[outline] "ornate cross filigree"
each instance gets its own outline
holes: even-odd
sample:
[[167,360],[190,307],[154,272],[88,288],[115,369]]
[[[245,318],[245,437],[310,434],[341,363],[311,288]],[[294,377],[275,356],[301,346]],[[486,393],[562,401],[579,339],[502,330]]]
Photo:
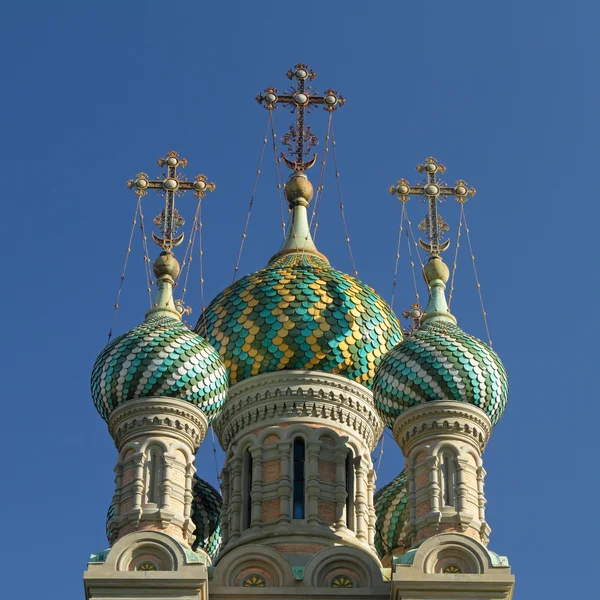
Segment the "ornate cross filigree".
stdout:
[[214,183],[207,181],[207,177],[202,174],[196,176],[194,181],[190,182],[177,171],[178,166],[182,168],[187,167],[187,159],[179,157],[178,152],[171,151],[166,154],[166,158],[161,158],[157,161],[159,166],[167,168],[167,172],[162,174],[163,180],[149,180],[147,173],[137,173],[136,178],[128,181],[126,186],[130,189],[134,189],[134,193],[140,197],[146,196],[148,189],[154,189],[165,196],[165,207],[153,220],[154,224],[160,227],[162,238],[152,233],[153,241],[166,251],[170,251],[184,240],[184,233],[177,236],[177,229],[185,223],[175,207],[175,197],[183,195],[186,191],[193,190],[194,195],[199,198],[203,198],[207,192],[212,192],[216,187]]
[[266,88],[263,94],[259,94],[256,98],[257,102],[263,105],[268,110],[273,110],[280,104],[287,108],[291,106],[291,113],[296,112],[296,123],[282,138],[282,143],[287,146],[292,154],[292,146],[296,146],[293,152],[294,160],[288,159],[282,151],[282,157],[287,166],[296,172],[303,172],[314,165],[317,158],[317,153],[305,163],[304,158],[309,155],[311,148],[317,145],[318,139],[304,123],[306,113],[310,112],[315,105],[322,105],[326,111],[332,112],[344,104],[346,100],[333,89],[326,90],[322,96],[312,90],[311,86],[306,84],[308,80],[313,81],[317,74],[301,62],[286,73],[288,79],[297,81],[282,95],[278,95],[276,88],[270,87]]
[[428,203],[428,214],[419,226],[419,230],[427,232],[429,243],[419,240],[421,247],[435,257],[449,248],[450,240],[442,241],[442,235],[449,230],[449,226],[438,213],[438,203],[453,195],[457,201],[462,204],[468,200],[468,196],[474,196],[477,191],[463,180],[457,180],[454,186],[447,186],[437,179],[437,175],[445,172],[446,168],[433,157],[428,157],[423,164],[417,165],[417,172],[426,174],[426,179],[419,185],[413,186],[405,179],[398,180],[396,184],[388,189],[389,193],[393,195],[398,195],[401,202],[407,202],[410,196],[418,196],[424,198]]
[[404,328],[403,332],[406,336],[410,336],[412,333],[414,331],[420,327],[420,322],[423,315],[423,310],[421,304],[417,302],[411,305],[409,309],[405,309],[402,313],[402,316],[406,319],[410,319],[412,322],[408,328]]

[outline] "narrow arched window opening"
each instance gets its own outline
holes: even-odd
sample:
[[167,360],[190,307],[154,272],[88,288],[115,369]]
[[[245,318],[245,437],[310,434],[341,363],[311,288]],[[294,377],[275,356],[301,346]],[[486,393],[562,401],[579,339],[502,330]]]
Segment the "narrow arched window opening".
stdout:
[[305,443],[302,437],[296,437],[293,443],[293,519],[305,519]]
[[253,462],[251,454],[249,450],[246,450],[244,454],[244,473],[243,477],[244,481],[244,494],[243,501],[245,508],[243,522],[243,528],[246,529],[251,526],[252,514],[252,488],[253,466]]
[[440,494],[441,505],[447,507],[455,507],[456,503],[456,489],[457,477],[455,456],[450,452],[446,452],[441,455],[439,473]]
[[349,450],[346,457],[345,471],[346,477],[346,527],[351,530],[354,530],[354,456],[352,450]]
[[163,475],[163,467],[162,452],[160,448],[153,447],[148,450],[146,461],[146,503],[153,504],[159,504],[161,495],[161,487]]

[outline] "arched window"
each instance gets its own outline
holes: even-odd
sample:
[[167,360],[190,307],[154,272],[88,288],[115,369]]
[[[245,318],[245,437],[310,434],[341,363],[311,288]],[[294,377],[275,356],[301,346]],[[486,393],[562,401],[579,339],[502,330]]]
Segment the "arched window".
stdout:
[[293,443],[293,519],[305,519],[305,443],[302,437],[296,437]]
[[161,500],[161,487],[163,476],[163,462],[162,449],[153,445],[147,450],[145,470],[146,496],[146,503],[153,504],[160,504]]
[[451,452],[447,451],[440,455],[439,477],[440,493],[440,505],[443,507],[455,507],[456,503],[456,494],[455,492],[457,480],[455,455]]
[[252,500],[251,496],[252,488],[253,466],[253,462],[250,450],[246,450],[244,454],[243,490],[244,489],[243,501],[245,509],[243,517],[243,528],[246,529],[251,526],[252,516]]
[[345,484],[346,490],[346,527],[351,530],[354,530],[354,458],[353,451],[350,449],[347,454],[345,468],[346,480]]

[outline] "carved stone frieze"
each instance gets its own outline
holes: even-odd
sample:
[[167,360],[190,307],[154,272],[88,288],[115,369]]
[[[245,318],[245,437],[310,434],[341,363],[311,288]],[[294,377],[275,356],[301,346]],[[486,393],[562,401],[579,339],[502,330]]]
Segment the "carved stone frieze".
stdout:
[[223,447],[228,448],[230,444],[250,430],[275,424],[284,424],[298,421],[345,430],[352,436],[359,436],[371,451],[380,437],[383,427],[382,422],[374,408],[372,394],[367,388],[342,376],[321,372],[284,370],[273,373],[263,374],[241,382],[230,389],[223,411],[215,424],[215,430]]
[[138,437],[164,436],[181,438],[195,450],[199,447],[205,436],[208,428],[208,423],[206,417],[195,405],[176,399],[160,397],[158,398],[146,398],[128,402],[116,408],[109,419],[109,431],[115,442],[117,448]]

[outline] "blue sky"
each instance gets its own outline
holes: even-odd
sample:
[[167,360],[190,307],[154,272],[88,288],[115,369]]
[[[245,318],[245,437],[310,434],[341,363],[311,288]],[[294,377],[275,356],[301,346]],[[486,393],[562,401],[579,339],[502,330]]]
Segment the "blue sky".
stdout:
[[[597,369],[598,318],[595,312],[598,203],[594,189],[598,138],[597,3],[580,1],[430,2],[354,1],[300,2],[43,2],[39,0],[5,5],[0,30],[2,73],[0,158],[3,172],[4,255],[11,264],[3,279],[4,449],[4,590],[22,591],[24,578],[49,600],[82,597],[81,578],[89,553],[105,548],[104,518],[113,490],[114,446],[90,399],[89,378],[94,359],[105,344],[136,200],[124,183],[141,170],[158,176],[157,158],[173,148],[189,159],[188,175],[205,172],[218,188],[204,204],[205,293],[208,300],[231,282],[268,115],[253,99],[266,86],[286,87],[285,71],[301,60],[316,70],[315,89],[337,88],[349,101],[334,117],[341,187],[351,242],[360,278],[390,299],[400,206],[385,190],[400,177],[420,180],[413,167],[431,154],[447,164],[447,182],[463,177],[479,191],[466,209],[494,347],[504,360],[512,384],[508,408],[484,455],[492,550],[508,556],[517,577],[516,599],[577,597],[588,592],[595,567],[597,474],[594,424],[598,421],[598,390],[589,378]],[[280,213],[272,150],[267,148],[240,268],[242,275],[262,267],[281,243]],[[317,244],[337,268],[351,273],[330,156]],[[140,241],[135,239],[115,328],[117,334],[139,323],[147,307]],[[486,338],[466,245],[461,245],[453,309],[465,331]],[[395,303],[399,312],[414,300],[413,286],[404,248]],[[400,471],[403,459],[388,436],[378,481],[384,484]],[[216,478],[210,436],[200,450],[199,473],[214,484]],[[197,319],[201,307],[197,272],[193,270],[187,298]],[[454,242],[458,215],[455,202],[442,206]],[[149,195],[144,206],[147,223],[161,208],[161,199]],[[273,116],[280,136],[291,122],[289,113],[279,108]],[[407,207],[415,225],[423,218],[424,207],[413,200]],[[325,116],[320,110],[310,121],[323,141]],[[190,223],[194,202],[189,196],[178,203]]]

